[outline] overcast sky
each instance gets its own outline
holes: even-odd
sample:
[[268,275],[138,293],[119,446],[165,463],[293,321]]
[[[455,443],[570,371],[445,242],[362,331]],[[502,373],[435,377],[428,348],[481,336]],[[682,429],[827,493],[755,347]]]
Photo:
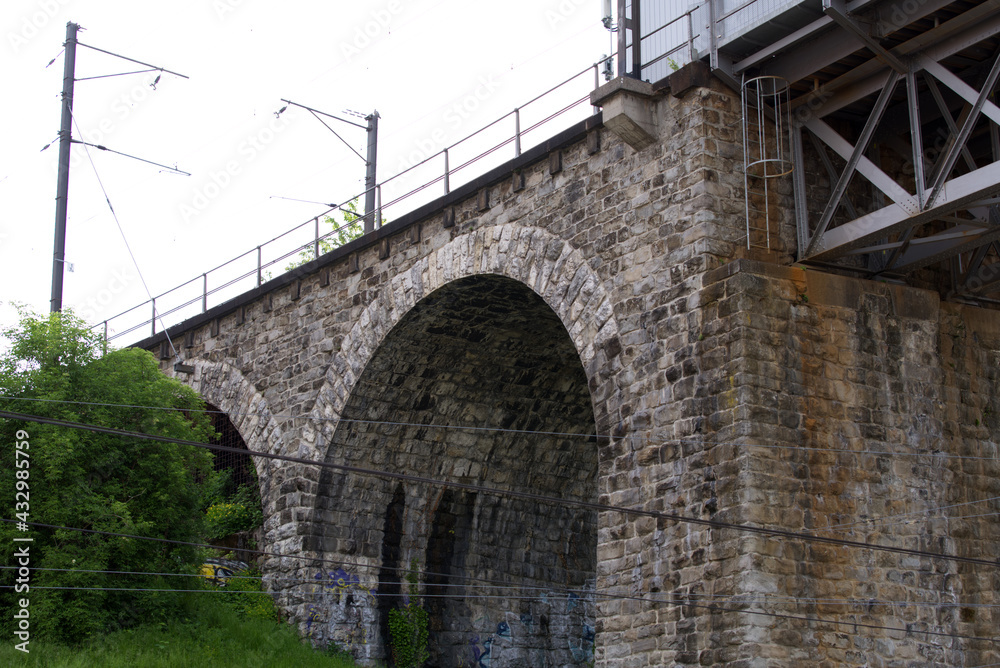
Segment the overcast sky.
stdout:
[[[380,112],[378,174],[381,181],[484,126],[594,63],[609,50],[609,34],[600,23],[601,0],[510,0],[501,3],[464,0],[377,0],[358,2],[235,0],[5,0],[0,26],[0,58],[5,104],[0,107],[4,136],[0,170],[0,326],[15,322],[14,302],[44,313],[49,310],[58,144],[39,150],[57,138],[63,65],[61,52],[68,20],[82,25],[79,42],[186,75],[189,80],[164,73],[153,89],[156,72],[78,81],[74,98],[75,138],[191,173],[189,177],[109,152],[73,149],[66,256],[74,271],[65,273],[64,304],[95,323],[148,299],[102,190],[102,183],[150,291],[157,295],[323,212],[324,207],[277,197],[341,203],[364,190],[364,162],[307,111],[292,107],[276,118],[284,98],[365,124],[342,111]],[[78,48],[76,78],[94,77],[143,68],[86,47]],[[365,154],[365,131],[344,123],[327,121],[358,153]],[[527,139],[526,145],[539,142],[590,111],[585,105]],[[453,179],[453,186],[514,155],[509,147]],[[559,106],[546,101],[524,109],[523,129]],[[594,82],[590,73],[566,88],[562,101],[585,95]],[[488,140],[513,131],[513,118],[484,134]],[[441,172],[443,158],[420,168],[429,179]],[[421,203],[415,199],[385,214],[391,219]],[[456,148],[452,168],[474,154]],[[426,199],[440,194],[440,184],[420,195]]]

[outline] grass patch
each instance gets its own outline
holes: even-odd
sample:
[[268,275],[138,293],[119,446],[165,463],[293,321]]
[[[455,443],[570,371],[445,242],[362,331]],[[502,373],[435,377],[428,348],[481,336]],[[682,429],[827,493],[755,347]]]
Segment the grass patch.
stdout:
[[315,650],[299,638],[293,627],[270,620],[247,618],[221,599],[234,594],[193,592],[184,596],[184,613],[168,623],[151,624],[90,639],[77,648],[31,641],[29,654],[14,650],[14,638],[7,639],[0,648],[0,666],[39,666],[64,668],[128,668],[135,667],[166,668],[200,666],[302,668],[354,668],[355,663],[342,655],[330,656]]

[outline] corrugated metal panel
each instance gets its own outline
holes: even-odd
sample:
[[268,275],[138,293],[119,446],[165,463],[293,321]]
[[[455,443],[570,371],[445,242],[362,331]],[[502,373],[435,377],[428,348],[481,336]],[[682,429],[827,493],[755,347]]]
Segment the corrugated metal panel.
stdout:
[[[665,0],[658,2],[647,2],[640,5],[641,9],[640,24],[643,37],[642,48],[644,64],[642,78],[651,81],[656,81],[666,76],[676,68],[690,61],[689,51],[686,47],[690,36],[689,29],[689,21],[683,16],[691,7],[699,4],[699,0]],[[644,63],[653,63],[648,66]]]
[[[692,59],[690,52],[693,45],[696,58],[704,57],[710,48],[710,12],[707,0],[644,0],[639,3],[643,69],[641,78],[650,81],[659,80]],[[720,48],[739,41],[749,33],[764,30],[788,32],[810,20],[817,9],[821,7],[820,0],[714,0],[717,25],[718,44]],[[633,2],[628,2],[628,15],[631,16]],[[631,53],[628,60],[628,71],[632,70]],[[781,23],[771,23],[780,18]]]
[[799,0],[720,0],[721,10],[717,10],[717,15],[721,29],[720,45],[727,43],[771,20],[788,10],[807,3]]

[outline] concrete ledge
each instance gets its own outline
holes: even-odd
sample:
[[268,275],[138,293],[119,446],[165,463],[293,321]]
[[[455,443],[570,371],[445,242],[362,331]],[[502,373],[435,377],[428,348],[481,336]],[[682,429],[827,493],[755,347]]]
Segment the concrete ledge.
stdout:
[[591,93],[591,103],[602,107],[604,124],[611,131],[637,151],[641,150],[655,143],[658,137],[654,100],[656,93],[651,83],[628,77],[618,77],[597,89]]
[[770,279],[796,282],[811,304],[858,310],[865,295],[878,295],[887,297],[892,305],[892,311],[896,316],[936,322],[939,318],[941,306],[940,295],[933,291],[919,288],[845,276],[796,266],[777,265],[748,259],[739,259],[704,274],[703,287],[725,281],[739,274],[748,274]]

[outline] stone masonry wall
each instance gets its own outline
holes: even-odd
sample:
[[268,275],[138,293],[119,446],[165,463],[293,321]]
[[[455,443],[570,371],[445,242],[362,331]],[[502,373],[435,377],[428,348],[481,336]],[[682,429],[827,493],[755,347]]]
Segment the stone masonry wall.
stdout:
[[[437,290],[475,276],[501,277],[533,291],[565,329],[543,335],[540,345],[572,351],[582,371],[568,400],[538,404],[545,420],[571,414],[572,432],[603,435],[589,446],[597,464],[589,496],[607,505],[661,512],[660,518],[602,510],[588,529],[594,548],[593,642],[554,652],[497,654],[491,665],[572,665],[590,660],[607,667],[687,665],[900,665],[1000,661],[995,643],[955,636],[995,636],[999,569],[741,532],[725,522],[804,532],[845,524],[820,534],[987,559],[998,539],[997,494],[998,313],[941,303],[934,294],[747,260],[738,97],[713,80],[680,96],[664,94],[655,99],[658,142],[637,152],[597,125],[551,144],[539,160],[476,184],[476,188],[348,247],[174,332],[193,374],[176,374],[234,417],[250,448],[337,463],[368,445],[340,419],[359,416],[377,398],[379,414],[434,411],[421,375],[399,366],[420,344],[387,345],[399,323]],[[266,500],[266,549],[279,555],[266,563],[265,582],[304,633],[344,643],[365,661],[385,656],[376,595],[385,565],[416,557],[420,571],[439,560],[450,528],[484,542],[469,547],[470,563],[491,548],[524,554],[524,544],[472,528],[492,510],[466,497],[378,482],[356,495],[332,493],[317,466],[257,461]],[[487,641],[544,650],[538,631],[492,619],[469,657],[482,660]],[[464,480],[480,461],[448,469],[437,455],[392,460],[413,474]],[[363,379],[368,369],[381,368],[405,390],[382,393]],[[778,229],[772,261],[791,262],[794,231]],[[353,548],[343,514],[357,515],[368,551]],[[469,411],[491,403],[466,383]],[[572,520],[536,526],[558,538]],[[584,476],[575,478],[574,498],[588,499]],[[429,441],[410,432],[407,446],[415,453]],[[477,347],[471,340],[452,349],[476,359]],[[450,415],[462,415],[460,393],[448,400]],[[555,547],[520,565],[545,565]],[[497,363],[497,374],[513,377],[517,365]],[[558,477],[561,469],[556,456],[541,469]],[[473,317],[487,317],[491,303],[484,299]],[[549,397],[540,391],[521,394],[525,402]],[[579,396],[589,395],[591,412],[579,411]],[[671,521],[672,513],[709,523]],[[961,521],[948,516],[995,514]],[[422,592],[441,585],[423,578]],[[469,453],[484,445],[470,439]]]

